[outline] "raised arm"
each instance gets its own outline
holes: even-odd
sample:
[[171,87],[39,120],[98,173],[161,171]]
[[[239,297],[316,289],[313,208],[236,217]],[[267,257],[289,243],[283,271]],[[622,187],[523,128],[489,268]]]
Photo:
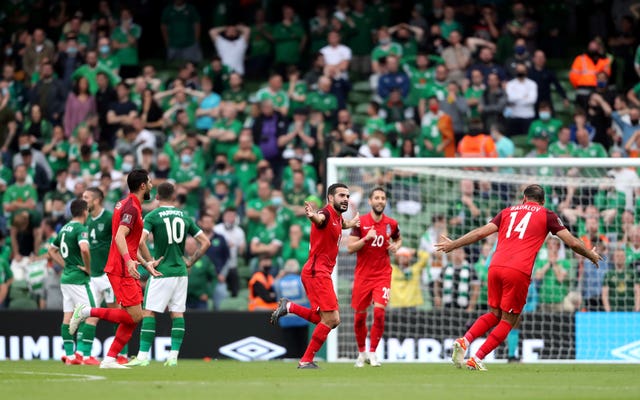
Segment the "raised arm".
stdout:
[[556,233],[557,238],[558,237],[568,246],[576,253],[581,255],[587,258],[591,261],[599,268],[598,262],[603,260],[602,256],[598,254],[595,250],[595,248],[591,250],[587,249],[582,241],[569,232],[566,228]]
[[485,225],[469,232],[456,240],[452,240],[442,234],[442,241],[434,245],[436,250],[448,253],[456,249],[478,241],[498,231],[498,227],[494,223],[490,222]]

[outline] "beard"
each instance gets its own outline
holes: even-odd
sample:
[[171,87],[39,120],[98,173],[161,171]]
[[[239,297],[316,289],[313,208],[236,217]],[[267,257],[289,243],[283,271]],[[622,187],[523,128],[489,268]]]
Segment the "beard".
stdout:
[[378,207],[372,207],[372,210],[376,216],[381,216],[384,212],[385,206],[380,206]]
[[147,201],[151,199],[150,192],[145,192],[143,198],[146,202]]
[[336,201],[334,201],[333,206],[339,213],[343,213],[347,211],[348,207],[348,202],[344,204]]

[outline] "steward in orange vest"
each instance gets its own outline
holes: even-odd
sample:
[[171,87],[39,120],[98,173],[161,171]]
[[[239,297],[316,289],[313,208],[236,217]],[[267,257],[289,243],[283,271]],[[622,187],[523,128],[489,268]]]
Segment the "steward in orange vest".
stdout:
[[274,282],[274,278],[269,274],[272,264],[271,258],[264,258],[259,261],[259,270],[255,272],[248,283],[249,295],[249,300],[248,307],[249,311],[271,311],[276,309],[278,305],[275,290],[273,286]]

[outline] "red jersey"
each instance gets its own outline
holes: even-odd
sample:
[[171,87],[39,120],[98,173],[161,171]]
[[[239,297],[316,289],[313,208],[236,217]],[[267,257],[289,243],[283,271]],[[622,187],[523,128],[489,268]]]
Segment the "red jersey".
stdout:
[[351,232],[351,236],[355,236],[359,238],[364,238],[371,229],[375,230],[376,234],[375,238],[366,242],[364,246],[357,252],[357,261],[355,271],[355,280],[364,279],[390,278],[392,271],[388,249],[391,240],[396,240],[400,237],[400,233],[397,221],[385,215],[377,223],[374,219],[370,212],[360,218],[360,227],[354,227]]
[[529,202],[524,204],[510,207],[503,210],[493,218],[492,222],[498,227],[498,240],[496,250],[491,261],[491,265],[516,269],[531,277],[533,265],[538,252],[545,240],[549,232],[555,234],[565,228],[560,218],[553,212],[534,202]]
[[129,254],[133,260],[137,259],[138,248],[143,229],[143,225],[141,204],[138,198],[131,193],[128,197],[118,202],[115,207],[112,220],[112,229],[113,235],[108,258],[105,268],[105,272],[124,277],[130,277],[122,257],[116,245],[115,236],[120,225],[128,227],[130,231],[126,237],[126,241]]
[[315,275],[315,270],[322,269],[326,272],[331,273],[336,263],[342,231],[343,217],[334,208],[332,205],[328,205],[317,212],[325,216],[323,223],[319,227],[313,222],[310,235],[310,243],[309,260],[304,264],[304,269],[310,269],[311,274]]

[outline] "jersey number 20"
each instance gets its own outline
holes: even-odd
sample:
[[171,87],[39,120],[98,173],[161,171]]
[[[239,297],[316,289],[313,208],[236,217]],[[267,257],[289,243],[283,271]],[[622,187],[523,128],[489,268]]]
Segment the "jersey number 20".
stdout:
[[526,230],[531,218],[532,212],[527,212],[527,213],[514,228],[515,221],[518,214],[518,212],[513,212],[509,215],[511,217],[509,226],[506,234],[506,238],[510,238],[512,231],[519,233],[518,238],[523,239]]

